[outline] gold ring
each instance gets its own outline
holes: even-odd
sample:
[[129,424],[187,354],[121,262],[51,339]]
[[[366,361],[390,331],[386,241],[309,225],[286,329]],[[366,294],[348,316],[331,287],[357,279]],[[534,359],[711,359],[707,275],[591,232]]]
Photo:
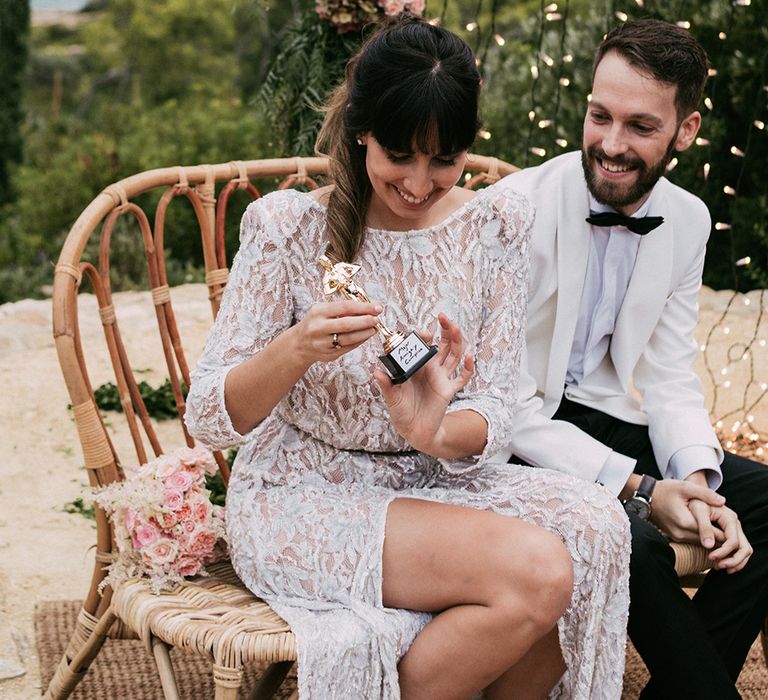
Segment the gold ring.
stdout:
[[332,337],[332,348],[337,349],[341,347],[340,343],[338,341],[338,334],[334,333]]

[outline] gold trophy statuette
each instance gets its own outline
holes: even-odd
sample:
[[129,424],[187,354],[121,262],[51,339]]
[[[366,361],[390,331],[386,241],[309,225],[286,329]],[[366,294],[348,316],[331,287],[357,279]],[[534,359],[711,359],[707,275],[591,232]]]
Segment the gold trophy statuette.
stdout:
[[[437,347],[427,345],[416,332],[412,331],[406,335],[398,331],[392,331],[379,321],[375,326],[382,338],[384,353],[379,358],[385,366],[394,385],[399,384],[407,380],[431,358],[437,353]],[[353,280],[353,276],[360,270],[360,266],[344,262],[332,263],[328,257],[323,254],[318,261],[325,270],[323,277],[323,289],[327,298],[337,293],[347,298],[370,303],[370,299],[362,288]]]

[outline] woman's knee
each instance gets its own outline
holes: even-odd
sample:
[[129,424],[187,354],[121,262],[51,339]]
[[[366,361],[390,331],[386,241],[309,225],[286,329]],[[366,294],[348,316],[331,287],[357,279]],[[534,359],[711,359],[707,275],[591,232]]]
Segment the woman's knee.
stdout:
[[558,536],[538,527],[530,526],[522,533],[511,533],[502,543],[497,541],[496,550],[498,573],[496,590],[498,598],[496,604],[503,608],[508,608],[511,614],[519,614],[521,607],[532,622],[545,631],[552,627],[570,604],[573,590],[573,568],[570,554]]

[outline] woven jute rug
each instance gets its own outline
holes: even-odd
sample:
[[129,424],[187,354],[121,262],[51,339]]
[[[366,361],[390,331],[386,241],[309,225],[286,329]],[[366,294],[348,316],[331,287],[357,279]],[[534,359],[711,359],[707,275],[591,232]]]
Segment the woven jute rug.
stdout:
[[[153,658],[141,641],[108,639],[70,698],[76,700],[162,700],[163,695]],[[46,688],[63,654],[75,625],[76,618],[81,606],[80,601],[45,601],[34,606],[34,629],[39,660],[42,689]],[[181,700],[201,700],[214,697],[214,684],[210,662],[199,655],[174,649],[171,654]],[[247,697],[255,686],[263,667],[245,668],[242,697]],[[286,700],[296,687],[295,676],[292,671],[275,697]]]
[[[108,639],[85,676],[71,696],[72,700],[161,700],[163,695],[152,658],[140,641]],[[79,601],[47,601],[37,605],[34,614],[34,627],[41,674],[42,687],[46,688],[69,640],[80,606]],[[171,654],[182,700],[197,700],[213,697],[214,687],[210,664],[199,656],[174,650]],[[738,689],[745,700],[765,700],[768,696],[768,671],[759,639],[753,646],[738,682]],[[627,654],[627,662],[622,700],[635,700],[647,680],[648,674],[640,658],[630,644]],[[243,697],[252,689],[259,676],[261,668],[246,669]],[[291,673],[276,697],[285,700],[295,688],[295,676]]]

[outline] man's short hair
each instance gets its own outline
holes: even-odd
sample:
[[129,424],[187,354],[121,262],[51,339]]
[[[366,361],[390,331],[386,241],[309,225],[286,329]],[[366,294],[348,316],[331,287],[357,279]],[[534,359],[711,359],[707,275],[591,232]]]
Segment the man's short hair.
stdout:
[[709,63],[705,50],[688,31],[670,23],[653,19],[642,19],[625,23],[613,29],[598,47],[594,57],[592,78],[603,57],[610,51],[615,51],[637,70],[659,81],[676,87],[675,103],[678,119],[683,119],[698,108],[708,74]]

